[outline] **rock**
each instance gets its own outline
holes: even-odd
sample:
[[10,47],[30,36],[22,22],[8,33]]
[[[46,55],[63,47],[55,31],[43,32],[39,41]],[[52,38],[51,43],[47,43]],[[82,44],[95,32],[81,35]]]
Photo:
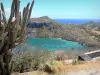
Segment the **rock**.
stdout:
[[68,59],[70,60],[65,60],[62,62],[66,65],[71,65],[73,63],[73,59]]

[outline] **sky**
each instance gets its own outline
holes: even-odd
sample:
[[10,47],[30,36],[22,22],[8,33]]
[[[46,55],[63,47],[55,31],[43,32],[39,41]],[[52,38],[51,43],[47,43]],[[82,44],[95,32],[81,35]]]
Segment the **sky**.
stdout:
[[[33,18],[36,17],[47,16],[53,19],[100,19],[100,0],[35,0],[35,2],[32,13],[31,17]],[[8,17],[10,13],[10,9],[12,0],[0,0],[2,3],[3,1],[3,3],[5,7],[7,17]],[[24,7],[24,5],[25,7],[27,3],[33,1],[31,0],[20,0],[21,2],[20,11],[22,11]]]

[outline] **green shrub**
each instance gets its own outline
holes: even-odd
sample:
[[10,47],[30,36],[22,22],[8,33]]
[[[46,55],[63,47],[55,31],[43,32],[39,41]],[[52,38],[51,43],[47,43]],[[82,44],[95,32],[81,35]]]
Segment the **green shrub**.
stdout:
[[42,51],[38,50],[40,51],[26,52],[22,52],[14,55],[12,59],[10,64],[10,68],[12,72],[24,72],[34,70],[44,70],[46,63],[49,62],[51,63],[54,59],[55,61],[55,57],[53,53],[54,52],[50,52],[46,50],[40,50]]

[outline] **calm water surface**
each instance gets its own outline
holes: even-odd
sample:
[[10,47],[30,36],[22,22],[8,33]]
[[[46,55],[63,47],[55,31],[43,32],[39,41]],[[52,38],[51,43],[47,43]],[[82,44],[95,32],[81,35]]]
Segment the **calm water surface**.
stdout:
[[26,43],[34,47],[35,48],[42,48],[48,50],[61,50],[74,49],[86,49],[86,46],[82,46],[82,45],[76,42],[64,40],[63,39],[51,38],[28,38],[26,42],[28,42]]

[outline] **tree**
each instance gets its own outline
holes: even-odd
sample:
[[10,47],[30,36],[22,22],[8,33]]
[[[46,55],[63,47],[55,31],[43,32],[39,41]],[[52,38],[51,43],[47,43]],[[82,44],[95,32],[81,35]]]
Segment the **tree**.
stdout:
[[[12,3],[10,17],[7,22],[5,11],[3,4],[4,3],[0,3],[1,8],[0,13],[0,14],[2,18],[2,20],[0,22],[0,75],[10,75],[9,65],[12,55],[12,49],[19,44],[23,43],[25,39],[26,35],[26,25],[27,25],[31,15],[32,9],[34,4],[34,0],[32,2],[30,7],[30,3],[29,2],[25,8],[24,6],[23,13],[22,13],[19,11],[20,7],[20,1],[18,0],[13,0]],[[20,15],[23,14],[22,16]]]
[[50,36],[49,35],[47,27],[43,26],[43,27],[37,29],[37,33],[38,37],[46,38]]

